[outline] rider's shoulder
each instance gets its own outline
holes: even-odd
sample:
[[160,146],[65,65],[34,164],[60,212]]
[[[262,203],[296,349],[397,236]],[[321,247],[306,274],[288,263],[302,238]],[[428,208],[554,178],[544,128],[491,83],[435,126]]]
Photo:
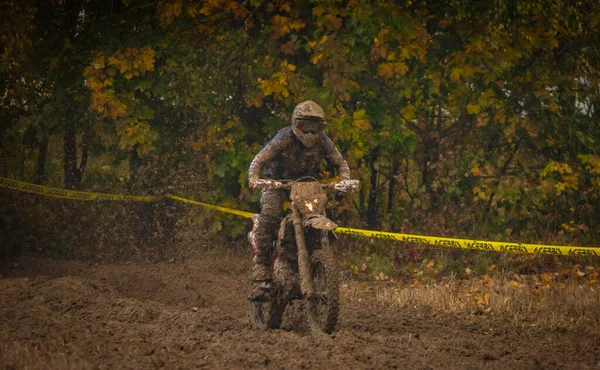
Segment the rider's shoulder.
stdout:
[[276,133],[267,145],[269,147],[275,145],[280,145],[278,146],[290,144],[289,143],[289,141],[292,140],[293,134],[292,129],[291,131],[291,126],[289,126],[281,129]]
[[278,131],[278,135],[286,136],[287,137],[293,135],[292,125],[291,127],[291,125],[284,127]]
[[274,139],[281,140],[288,140],[292,139],[294,135],[291,126],[286,126],[278,131],[274,137]]
[[326,133],[327,132],[323,131],[320,136],[321,143],[325,145],[333,145],[333,142]]

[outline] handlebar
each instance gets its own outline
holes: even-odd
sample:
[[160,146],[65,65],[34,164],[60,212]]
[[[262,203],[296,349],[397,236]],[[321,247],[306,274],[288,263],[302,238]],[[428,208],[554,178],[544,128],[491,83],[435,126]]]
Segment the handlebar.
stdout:
[[324,183],[320,183],[320,181],[312,177],[303,177],[296,180],[283,180],[261,179],[254,181],[253,188],[258,189],[290,189],[293,184],[300,182],[319,182],[323,188],[332,189],[343,192],[350,192],[358,190],[360,182],[357,180],[342,180],[338,182]]

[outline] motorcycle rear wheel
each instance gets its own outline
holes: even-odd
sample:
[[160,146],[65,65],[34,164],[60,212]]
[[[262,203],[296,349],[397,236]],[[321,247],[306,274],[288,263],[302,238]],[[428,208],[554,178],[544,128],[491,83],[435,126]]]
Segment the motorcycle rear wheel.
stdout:
[[310,327],[315,330],[330,334],[335,330],[338,321],[339,313],[339,278],[333,255],[330,250],[322,249],[314,251],[311,257],[311,278],[314,290],[314,296],[309,298],[307,306],[307,314]]
[[283,315],[286,305],[283,301],[283,290],[280,285],[274,282],[273,284],[272,291],[266,301],[249,301],[249,317],[251,326],[257,330],[278,329],[281,324]]

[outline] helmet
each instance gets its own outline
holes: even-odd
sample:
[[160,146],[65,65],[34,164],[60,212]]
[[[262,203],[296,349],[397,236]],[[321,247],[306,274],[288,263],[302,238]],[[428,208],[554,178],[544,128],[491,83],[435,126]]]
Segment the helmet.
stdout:
[[295,108],[292,117],[292,129],[297,138],[307,147],[311,147],[315,145],[318,140],[321,133],[326,126],[325,120],[325,114],[322,108],[314,102],[309,100],[298,104]]

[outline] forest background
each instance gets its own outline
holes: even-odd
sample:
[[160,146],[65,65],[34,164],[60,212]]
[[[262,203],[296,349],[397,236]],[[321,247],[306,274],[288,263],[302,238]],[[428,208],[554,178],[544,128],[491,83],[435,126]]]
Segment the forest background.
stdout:
[[[258,196],[247,188],[247,170],[251,159],[279,129],[288,124],[295,104],[312,98],[327,112],[327,132],[348,161],[354,178],[361,180],[361,190],[351,199],[332,204],[330,214],[342,226],[420,234],[529,243],[592,246],[599,243],[600,221],[600,5],[594,1],[356,1],[181,0],[145,1],[43,0],[0,1],[0,176],[67,189],[140,195],[172,193],[200,201],[247,211],[258,210]],[[42,254],[62,257],[113,259],[134,254],[166,259],[181,248],[196,249],[200,243],[215,245],[245,245],[248,221],[166,201],[154,204],[64,201],[1,190],[0,256]],[[392,274],[470,274],[473,268],[484,274],[498,264],[524,271],[561,266],[567,259],[453,250],[343,237],[350,272],[386,278]],[[579,274],[581,264],[597,264],[594,259],[570,258]]]

